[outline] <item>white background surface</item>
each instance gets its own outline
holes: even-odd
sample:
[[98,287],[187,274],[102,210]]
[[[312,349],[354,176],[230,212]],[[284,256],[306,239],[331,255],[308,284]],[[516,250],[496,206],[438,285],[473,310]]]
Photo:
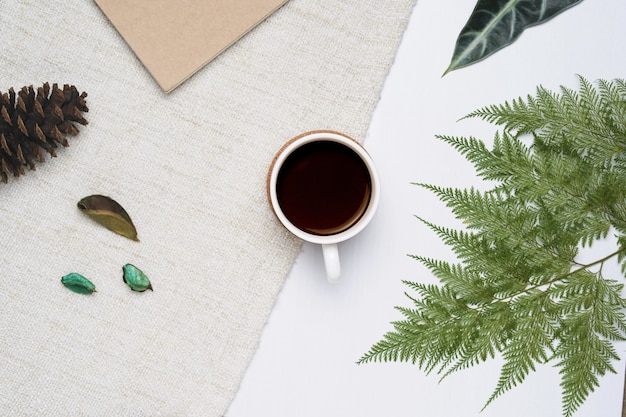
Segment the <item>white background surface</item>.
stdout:
[[[590,80],[626,78],[626,3],[622,0],[587,0],[542,25],[530,28],[513,44],[480,63],[441,76],[449,62],[457,36],[475,6],[473,1],[419,0],[376,109],[365,144],[376,162],[382,185],[381,201],[375,218],[362,234],[340,245],[343,274],[340,282],[332,286],[326,283],[320,247],[305,244],[290,273],[262,335],[259,347],[226,417],[292,417],[387,416],[470,417],[561,416],[561,396],[558,371],[550,366],[541,367],[524,382],[480,412],[498,380],[501,363],[497,360],[453,374],[440,383],[437,375],[426,375],[414,366],[406,363],[372,363],[358,366],[354,363],[393,326],[389,322],[401,318],[394,305],[410,306],[401,280],[432,281],[429,272],[406,254],[452,259],[448,249],[414,215],[445,225],[458,226],[446,207],[431,194],[410,182],[421,182],[460,187],[479,185],[471,165],[450,147],[434,138],[436,134],[475,136],[490,141],[495,128],[478,120],[456,122],[460,117],[478,108],[534,93],[537,84],[555,90],[561,85],[577,88],[576,73]],[[577,417],[621,417],[624,370],[624,360],[616,364],[619,375],[609,374],[600,380],[600,387],[576,413]],[[626,345],[617,344],[619,355],[626,358]]]

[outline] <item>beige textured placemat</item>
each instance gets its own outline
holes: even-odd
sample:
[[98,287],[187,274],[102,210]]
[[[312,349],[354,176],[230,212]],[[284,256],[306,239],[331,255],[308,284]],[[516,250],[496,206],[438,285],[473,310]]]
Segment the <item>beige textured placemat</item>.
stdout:
[[[0,416],[221,416],[226,409],[255,350],[260,333],[300,245],[276,222],[266,201],[264,183],[267,169],[276,150],[288,139],[308,129],[334,129],[362,139],[415,0],[349,0],[319,1],[293,0],[169,95],[165,95],[94,3],[86,0],[40,1],[0,1],[0,91],[46,81],[73,84],[88,93],[89,123],[67,148],[32,171],[0,188]],[[75,208],[79,198],[96,193],[112,196],[126,208],[137,226],[141,242],[133,242],[99,227]],[[121,265],[130,262],[142,269],[152,280],[155,292],[133,293],[122,282]],[[60,277],[72,271],[80,272],[96,283],[98,292],[88,297],[73,293],[61,286]]]

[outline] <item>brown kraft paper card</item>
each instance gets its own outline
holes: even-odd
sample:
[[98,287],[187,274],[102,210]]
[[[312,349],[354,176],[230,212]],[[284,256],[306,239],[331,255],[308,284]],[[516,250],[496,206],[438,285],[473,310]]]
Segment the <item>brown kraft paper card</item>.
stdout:
[[94,0],[164,91],[169,93],[289,0]]

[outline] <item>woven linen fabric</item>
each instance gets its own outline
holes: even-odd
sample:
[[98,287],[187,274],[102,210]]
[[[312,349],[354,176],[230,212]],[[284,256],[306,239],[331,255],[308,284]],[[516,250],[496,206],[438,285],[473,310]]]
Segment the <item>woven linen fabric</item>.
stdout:
[[[1,0],[0,5],[0,91],[45,83],[71,84],[88,93],[88,123],[57,155],[0,188],[0,416],[223,416],[254,353],[264,324],[301,244],[276,221],[266,199],[265,178],[273,156],[283,143],[302,132],[318,129],[335,129],[362,140],[415,0],[344,0],[322,1],[292,0],[172,93],[164,94],[94,2],[83,0]],[[140,242],[131,241],[102,228],[78,210],[75,203],[92,193],[114,197],[129,213],[138,229]],[[151,279],[154,292],[132,292],[122,281],[122,265],[134,263]],[[60,277],[77,271],[96,283],[97,293],[81,296],[62,287]]]

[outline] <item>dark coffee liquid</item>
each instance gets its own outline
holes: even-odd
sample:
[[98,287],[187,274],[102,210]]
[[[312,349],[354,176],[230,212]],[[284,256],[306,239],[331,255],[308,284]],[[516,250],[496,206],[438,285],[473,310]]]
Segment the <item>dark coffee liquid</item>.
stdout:
[[348,147],[336,142],[328,141],[316,141],[304,145],[289,155],[281,167],[277,177],[277,196],[281,209],[290,222],[303,231],[318,235],[327,235],[339,233],[347,229],[359,220],[364,213],[369,203],[372,185],[369,170],[358,154]]

